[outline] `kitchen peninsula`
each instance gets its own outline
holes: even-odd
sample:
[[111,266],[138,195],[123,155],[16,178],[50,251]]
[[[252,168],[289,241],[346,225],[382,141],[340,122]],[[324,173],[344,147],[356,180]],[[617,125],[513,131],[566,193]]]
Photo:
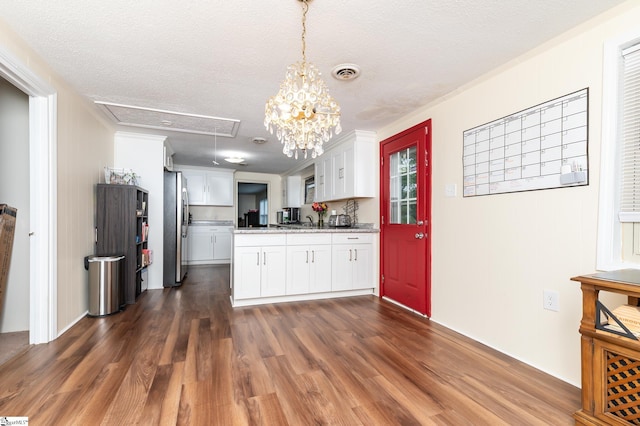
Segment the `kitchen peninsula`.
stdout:
[[233,246],[231,276],[231,302],[234,307],[273,303],[375,294],[378,286],[374,271],[374,254],[377,249],[378,229],[365,225],[348,228],[313,227],[306,225],[237,229],[233,231]]

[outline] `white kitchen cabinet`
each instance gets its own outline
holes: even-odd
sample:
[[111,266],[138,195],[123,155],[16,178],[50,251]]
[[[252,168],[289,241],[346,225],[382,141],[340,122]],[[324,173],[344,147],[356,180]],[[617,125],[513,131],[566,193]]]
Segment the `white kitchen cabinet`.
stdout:
[[291,295],[327,292],[331,291],[331,255],[331,234],[292,234],[287,236],[287,281],[286,294]]
[[263,297],[282,296],[286,294],[286,239],[284,234],[274,235],[260,235],[248,234],[246,235],[236,235],[235,240],[233,258],[233,299],[237,300]]
[[234,198],[234,187],[233,176],[234,170],[224,169],[209,170],[180,168],[187,180],[187,187],[190,205],[204,205],[227,206],[233,206]]
[[213,236],[213,245],[214,247],[213,260],[218,261],[230,261],[232,248],[232,240],[231,227],[227,230],[223,231],[214,231]]
[[282,206],[285,207],[298,208],[302,206],[302,176],[287,176],[282,178],[282,185],[283,195]]
[[231,237],[231,233],[232,227],[220,226],[211,227],[209,226],[190,226],[188,234],[188,263],[192,265],[201,264],[210,264],[229,263],[231,256],[231,248],[232,244]]
[[373,236],[368,234],[340,233],[342,234],[332,234],[332,291],[338,291],[364,289],[375,288],[372,275],[373,257]]
[[190,227],[188,231],[188,260],[189,264],[196,264],[193,262],[203,262],[213,260],[213,251],[212,236],[208,229],[200,227]]
[[320,202],[326,200],[326,185],[325,162],[321,159],[317,159],[314,164],[314,173],[315,187],[314,202]]
[[[376,165],[376,156],[375,133],[357,130],[350,133],[340,140],[336,141],[335,145],[316,160],[315,166],[316,174],[316,180],[320,180],[322,188],[317,192],[316,201],[328,201],[359,197],[375,197],[375,179],[373,179]],[[322,173],[324,177],[319,177],[317,173]]]

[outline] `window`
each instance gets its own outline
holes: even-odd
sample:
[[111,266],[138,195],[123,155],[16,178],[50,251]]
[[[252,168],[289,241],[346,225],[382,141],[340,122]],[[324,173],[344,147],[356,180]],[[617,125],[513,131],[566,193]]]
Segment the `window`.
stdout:
[[621,182],[621,201],[619,217],[621,222],[640,222],[640,43],[622,50],[621,78],[620,91],[621,98],[620,125],[620,136],[619,147],[622,157]]
[[608,270],[633,267],[640,269],[640,155],[636,154],[640,151],[640,109],[637,105],[640,100],[640,31],[635,34],[623,36],[606,43],[604,53],[602,138],[597,260],[597,270]]

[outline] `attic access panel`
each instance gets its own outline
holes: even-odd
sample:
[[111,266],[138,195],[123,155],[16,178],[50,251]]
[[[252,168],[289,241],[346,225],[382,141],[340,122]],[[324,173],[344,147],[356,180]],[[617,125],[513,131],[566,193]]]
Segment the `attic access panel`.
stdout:
[[240,124],[240,120],[193,114],[184,113],[125,105],[98,101],[94,101],[118,124],[127,126],[176,131],[179,132],[230,137],[235,137]]

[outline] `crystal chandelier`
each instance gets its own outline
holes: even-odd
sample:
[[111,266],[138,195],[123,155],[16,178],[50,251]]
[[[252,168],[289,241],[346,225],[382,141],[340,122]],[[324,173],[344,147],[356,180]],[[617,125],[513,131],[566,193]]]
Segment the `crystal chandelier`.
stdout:
[[302,61],[288,66],[285,79],[281,84],[279,92],[268,100],[265,107],[265,127],[272,133],[275,125],[277,138],[283,145],[283,153],[290,157],[294,156],[297,160],[299,150],[303,152],[306,159],[309,150],[313,159],[324,152],[323,143],[329,141],[333,135],[341,133],[340,118],[340,106],[329,94],[325,83],[320,77],[320,73],[317,68],[306,60],[306,17],[309,0],[299,0],[302,4],[303,13],[302,20]]

